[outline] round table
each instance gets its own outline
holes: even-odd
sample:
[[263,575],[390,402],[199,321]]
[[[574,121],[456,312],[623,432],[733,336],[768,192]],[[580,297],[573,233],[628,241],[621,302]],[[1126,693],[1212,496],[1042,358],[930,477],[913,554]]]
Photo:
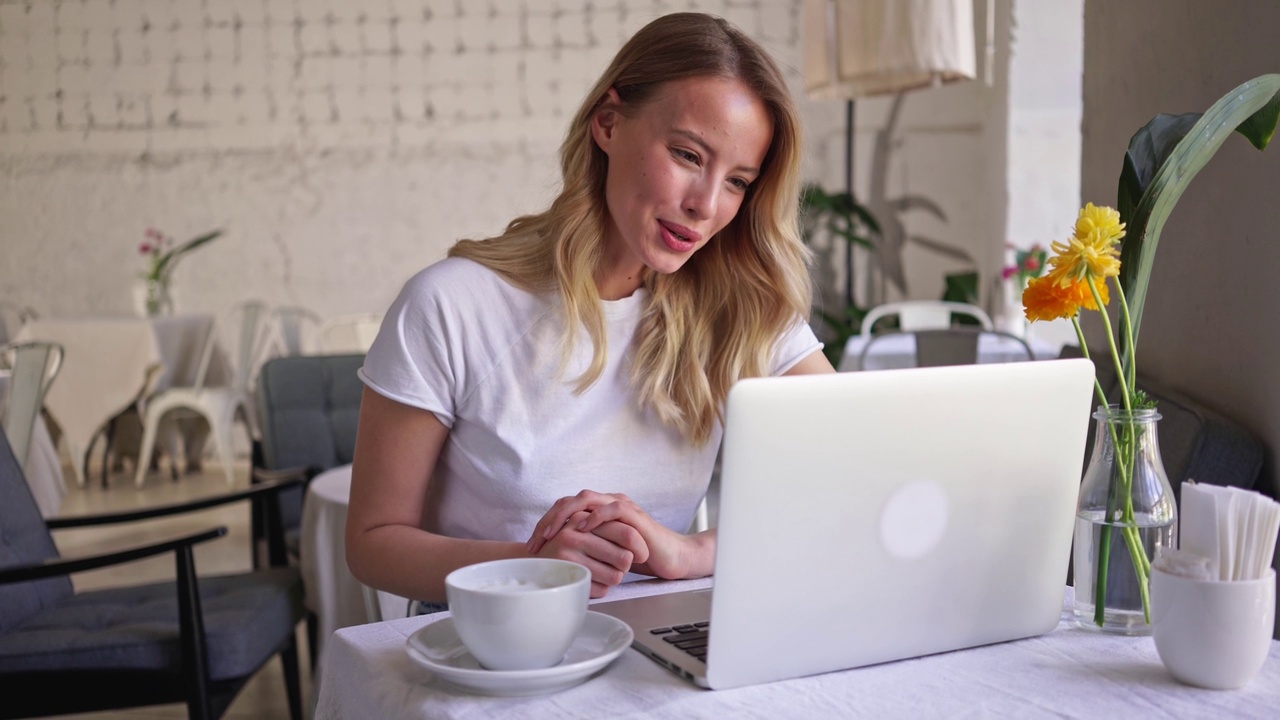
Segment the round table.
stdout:
[[408,604],[406,599],[380,591],[366,599],[366,587],[349,572],[345,556],[345,530],[351,482],[351,465],[342,465],[317,475],[309,484],[304,501],[301,529],[301,570],[304,581],[307,608],[316,614],[318,622],[318,657],[326,639],[337,629],[383,619],[405,617]]

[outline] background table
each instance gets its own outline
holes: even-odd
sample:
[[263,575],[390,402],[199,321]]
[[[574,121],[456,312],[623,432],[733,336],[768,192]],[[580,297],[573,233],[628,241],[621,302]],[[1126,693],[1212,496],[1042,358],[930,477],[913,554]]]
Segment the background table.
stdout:
[[[45,405],[62,432],[78,483],[83,487],[85,458],[93,437],[111,419],[132,405],[143,390],[152,367],[160,369],[153,390],[193,384],[213,318],[207,314],[141,318],[35,319],[25,324],[19,333],[18,341],[53,341],[63,346],[64,356],[60,372],[45,400]],[[207,374],[207,382],[215,384],[226,380],[226,363],[216,352]]]
[[[305,497],[301,527],[301,571],[304,581],[307,608],[318,616],[317,657],[321,655],[326,640],[338,629],[370,622],[365,597],[365,587],[349,572],[345,557],[345,529],[351,482],[351,465],[343,465],[317,475],[310,483]],[[383,617],[405,617],[408,601],[388,593],[377,593]]]
[[[905,333],[890,336],[876,342],[868,356],[872,369],[887,369],[913,367],[915,363],[915,336]],[[1025,352],[1015,340],[995,335],[981,335],[979,339],[978,351],[980,363],[1012,362],[1025,359]],[[842,372],[860,370],[859,361],[862,350],[869,340],[868,336],[856,335],[848,338],[838,369]],[[1026,338],[1035,360],[1053,359],[1058,357],[1059,350],[1056,346],[1030,338]]]
[[[1071,592],[1066,589],[1062,619],[1054,632],[1035,638],[733,690],[705,691],[677,677],[633,649],[626,650],[603,674],[567,691],[530,698],[499,698],[465,695],[446,687],[408,657],[404,642],[413,633],[441,616],[423,616],[339,630],[330,641],[315,718],[321,719],[465,718],[737,717],[801,717],[805,718],[998,716],[1003,717],[1053,716],[1091,718],[1139,715],[1169,717],[1275,717],[1280,696],[1280,643],[1274,643],[1265,666],[1249,685],[1237,691],[1202,690],[1177,683],[1159,661],[1152,639],[1103,635],[1076,628],[1070,612]],[[649,581],[621,586],[609,594],[611,599],[706,586],[709,580],[675,582]]]
[[[23,473],[43,518],[55,517],[59,512],[66,490],[60,457],[42,415],[36,415],[30,448]],[[11,375],[10,371],[0,371],[0,418],[7,404]]]

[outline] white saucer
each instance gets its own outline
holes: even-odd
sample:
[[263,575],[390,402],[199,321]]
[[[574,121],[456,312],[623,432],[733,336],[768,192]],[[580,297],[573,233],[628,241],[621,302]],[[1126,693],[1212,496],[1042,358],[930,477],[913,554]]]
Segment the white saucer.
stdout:
[[485,695],[513,697],[537,695],[565,689],[581,683],[603,669],[632,643],[633,633],[629,626],[616,618],[589,610],[582,628],[560,664],[546,669],[510,671],[495,671],[482,668],[460,640],[451,617],[440,620],[420,629],[407,639],[406,648],[410,658],[449,684],[468,692]]

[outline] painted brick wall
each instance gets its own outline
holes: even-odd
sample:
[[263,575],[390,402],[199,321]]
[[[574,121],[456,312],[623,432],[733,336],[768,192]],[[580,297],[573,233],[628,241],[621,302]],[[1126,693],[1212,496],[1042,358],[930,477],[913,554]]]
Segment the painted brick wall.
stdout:
[[[805,100],[800,91],[798,0],[0,0],[0,299],[27,303],[46,315],[128,314],[142,261],[135,248],[150,225],[183,239],[215,226],[229,234],[184,260],[174,275],[179,310],[214,311],[243,296],[306,306],[323,315],[383,309],[412,272],[441,257],[453,240],[496,233],[513,216],[542,208],[559,187],[555,149],[584,92],[626,37],[655,16],[687,8],[725,16],[763,43],[787,70],[807,125],[806,175],[834,188],[842,185],[843,105]],[[893,195],[926,194],[948,210],[948,222],[908,217],[915,230],[977,247],[1003,239],[1004,197],[972,182],[985,157],[987,115],[1003,110],[1002,88],[973,83],[911,96],[887,170]],[[876,130],[885,123],[887,100],[859,102],[859,186],[865,188]],[[931,256],[908,257],[913,296],[937,297],[943,272],[957,268]]]

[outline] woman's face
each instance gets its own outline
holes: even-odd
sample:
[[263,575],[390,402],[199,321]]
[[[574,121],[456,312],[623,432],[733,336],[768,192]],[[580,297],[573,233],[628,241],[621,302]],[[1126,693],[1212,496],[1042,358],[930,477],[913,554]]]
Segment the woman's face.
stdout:
[[749,186],[756,180],[773,135],[773,123],[763,102],[740,81],[714,77],[700,77],[670,82],[658,90],[651,102],[624,115],[616,92],[612,90],[592,120],[592,133],[597,144],[608,157],[606,196],[609,220],[606,227],[604,275],[599,279],[602,297],[607,299],[627,296],[639,286],[641,273],[645,267],[661,273],[673,273],[735,217],[743,203]]

